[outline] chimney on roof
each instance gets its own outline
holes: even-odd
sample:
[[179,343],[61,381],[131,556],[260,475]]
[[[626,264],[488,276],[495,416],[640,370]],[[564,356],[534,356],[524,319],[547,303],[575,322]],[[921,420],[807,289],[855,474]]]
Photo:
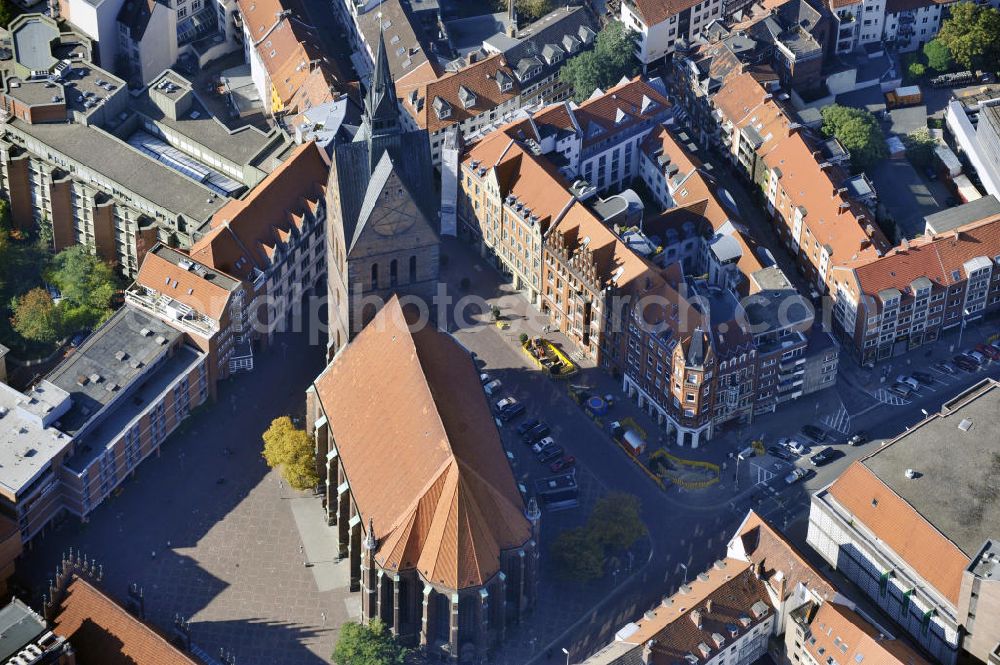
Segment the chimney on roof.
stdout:
[[699,628],[697,629],[702,629],[703,625],[703,617],[701,609],[695,609],[691,611],[690,615],[692,622]]
[[478,55],[477,51],[473,50],[468,54],[467,59],[468,64],[471,65],[476,63],[478,59]]
[[646,642],[643,647],[642,655],[641,656],[643,665],[649,665],[653,664],[652,651],[657,641],[651,639]]
[[775,575],[777,586],[777,593],[779,605],[784,601],[787,581],[785,576],[782,571],[777,571]]
[[763,578],[764,572],[764,564],[762,559],[755,565],[753,569],[755,578],[759,580]]
[[705,608],[705,614],[710,614],[712,611],[713,602],[710,598],[706,601]]
[[910,249],[910,244],[908,239],[904,236],[901,241],[900,250],[902,252],[904,252]]

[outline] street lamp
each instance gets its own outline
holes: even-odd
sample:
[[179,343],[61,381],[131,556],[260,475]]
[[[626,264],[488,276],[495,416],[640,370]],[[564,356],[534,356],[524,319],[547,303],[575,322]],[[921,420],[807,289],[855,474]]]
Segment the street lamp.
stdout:
[[961,349],[963,333],[966,326],[966,321],[965,317],[969,316],[971,314],[967,308],[963,308],[962,317],[960,324],[960,330],[957,347],[958,347],[958,352],[961,353]]
[[565,647],[560,650],[566,655],[566,665],[570,665],[570,653]]

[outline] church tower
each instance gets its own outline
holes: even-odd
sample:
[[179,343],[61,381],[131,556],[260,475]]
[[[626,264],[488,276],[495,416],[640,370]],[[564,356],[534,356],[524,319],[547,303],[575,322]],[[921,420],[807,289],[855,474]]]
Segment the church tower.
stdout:
[[327,256],[329,333],[328,354],[329,359],[362,329],[393,293],[424,298],[430,308],[438,284],[440,229],[439,199],[434,182],[428,135],[425,130],[408,130],[400,120],[400,107],[383,37],[380,32],[371,81],[366,92],[362,122],[353,142],[335,147],[327,191]]

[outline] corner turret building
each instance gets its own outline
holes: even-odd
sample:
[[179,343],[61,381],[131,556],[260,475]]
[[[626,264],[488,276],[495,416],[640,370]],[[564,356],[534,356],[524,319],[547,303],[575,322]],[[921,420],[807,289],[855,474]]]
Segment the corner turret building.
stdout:
[[380,36],[372,82],[366,96],[364,118],[354,141],[337,147],[334,151],[327,195],[328,225],[327,254],[328,275],[329,351],[330,358],[373,318],[382,303],[393,293],[415,296],[430,301],[438,282],[439,238],[438,200],[435,192],[427,131],[406,129],[401,123],[395,86],[390,71],[383,40]]

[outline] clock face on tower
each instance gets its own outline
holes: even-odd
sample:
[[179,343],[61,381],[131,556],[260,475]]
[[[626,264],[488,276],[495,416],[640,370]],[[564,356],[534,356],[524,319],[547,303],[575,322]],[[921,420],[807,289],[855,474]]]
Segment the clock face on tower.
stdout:
[[376,232],[383,236],[392,236],[401,234],[410,228],[414,222],[414,212],[411,199],[404,194],[402,189],[391,189],[382,193],[376,214],[378,218],[374,220],[373,227]]

